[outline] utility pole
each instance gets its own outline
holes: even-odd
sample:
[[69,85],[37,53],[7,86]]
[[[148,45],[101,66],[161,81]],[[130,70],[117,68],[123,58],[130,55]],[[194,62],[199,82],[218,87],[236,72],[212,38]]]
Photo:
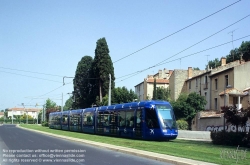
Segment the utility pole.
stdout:
[[111,105],[111,74],[109,74],[109,94],[108,105]]
[[61,112],[63,112],[63,92],[62,94],[62,103],[61,108]]

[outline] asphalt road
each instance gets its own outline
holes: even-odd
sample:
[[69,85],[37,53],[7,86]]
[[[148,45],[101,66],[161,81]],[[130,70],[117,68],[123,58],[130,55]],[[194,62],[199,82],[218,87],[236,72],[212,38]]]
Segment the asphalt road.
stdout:
[[80,165],[170,165],[167,163],[161,162],[128,154],[118,152],[111,150],[96,147],[76,142],[73,142],[53,137],[18,128],[13,125],[2,125],[0,128],[0,165],[51,165],[55,164]]

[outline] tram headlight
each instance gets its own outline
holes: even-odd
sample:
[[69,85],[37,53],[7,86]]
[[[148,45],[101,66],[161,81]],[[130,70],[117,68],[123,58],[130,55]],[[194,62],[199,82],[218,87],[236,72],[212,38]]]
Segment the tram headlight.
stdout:
[[176,128],[175,132],[178,133],[178,130]]

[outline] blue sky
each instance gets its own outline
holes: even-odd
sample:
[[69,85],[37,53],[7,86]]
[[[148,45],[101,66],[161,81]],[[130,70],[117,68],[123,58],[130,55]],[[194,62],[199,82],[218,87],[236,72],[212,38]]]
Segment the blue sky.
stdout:
[[[73,88],[72,79],[64,79],[67,84],[63,86],[63,76],[73,77],[78,63],[83,56],[88,55],[94,57],[96,42],[99,38],[106,37],[115,71],[116,87],[125,85],[128,89],[132,89],[150,74],[154,74],[160,69],[186,69],[190,67],[198,67],[203,70],[208,60],[228,55],[230,50],[239,46],[244,41],[250,41],[250,36],[214,49],[184,58],[183,57],[217,45],[232,41],[232,30],[234,39],[250,35],[250,17],[240,20],[250,14],[250,1],[243,0],[212,16],[173,35],[169,35],[237,1],[238,0],[212,0],[208,1],[188,0],[178,0],[174,1],[164,0],[153,1],[145,0],[130,1],[116,0],[76,0],[72,1],[58,0],[45,0],[41,1],[25,0],[20,1],[0,0],[0,7],[0,87],[0,110],[5,108],[18,107],[23,103],[28,107],[37,104],[42,105],[46,99],[50,98],[61,106],[61,96],[63,92],[64,101],[70,96],[66,93],[72,92]],[[153,67],[125,80],[122,76],[151,67],[167,58],[167,63],[160,66]],[[222,31],[210,38],[177,55],[176,54],[239,20],[241,21]],[[138,52],[138,50],[167,36],[168,37]],[[116,61],[125,56],[129,57]]]

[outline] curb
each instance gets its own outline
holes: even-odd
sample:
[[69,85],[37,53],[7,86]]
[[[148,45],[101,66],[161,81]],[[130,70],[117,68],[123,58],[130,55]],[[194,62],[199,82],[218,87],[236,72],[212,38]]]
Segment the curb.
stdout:
[[51,136],[74,141],[79,142],[81,142],[87,144],[91,144],[91,145],[104,148],[129,154],[131,154],[147,158],[173,164],[180,165],[217,165],[215,164],[206,162],[198,161],[190,159],[173,156],[146,151],[130,148],[123,147],[119,146],[112,145],[99,142],[95,142],[87,140],[80,139],[59,135],[54,134],[36,130],[25,128],[18,125],[15,126],[19,127],[19,128],[27,130],[44,134]]

